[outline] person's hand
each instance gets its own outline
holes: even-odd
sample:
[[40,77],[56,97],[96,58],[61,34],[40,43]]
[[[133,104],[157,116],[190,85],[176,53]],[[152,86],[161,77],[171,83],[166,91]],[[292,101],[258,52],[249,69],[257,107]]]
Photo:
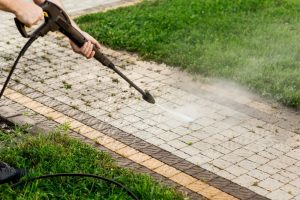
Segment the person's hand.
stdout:
[[93,47],[96,46],[96,48],[100,48],[101,47],[98,41],[91,36],[87,33],[85,32],[81,32],[85,37],[88,41],[80,48],[73,42],[70,39],[71,48],[72,46],[73,51],[80,54],[84,56],[88,59],[93,58],[95,54],[95,51],[93,51]]
[[23,23],[28,27],[30,27],[38,23],[38,21],[42,20],[44,17],[43,11],[42,8],[31,2],[22,1],[22,3],[18,4],[14,11],[14,15],[15,14],[17,19]]

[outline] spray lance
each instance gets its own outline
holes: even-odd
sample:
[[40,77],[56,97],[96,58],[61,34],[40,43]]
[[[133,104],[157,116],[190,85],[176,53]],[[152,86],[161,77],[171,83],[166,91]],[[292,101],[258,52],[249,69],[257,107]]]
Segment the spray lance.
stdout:
[[[44,12],[45,22],[40,26],[31,34],[26,33],[25,25],[17,19],[15,17],[15,22],[18,29],[22,36],[29,39],[28,41],[22,49],[13,66],[9,73],[7,78],[0,93],[0,98],[1,98],[17,65],[20,59],[25,53],[32,43],[37,39],[44,36],[49,32],[53,32],[58,31],[62,33],[75,43],[77,46],[82,47],[87,40],[77,29],[72,26],[71,21],[65,11],[54,3],[47,1],[45,1],[41,6]],[[117,69],[113,63],[94,46],[95,53],[94,58],[100,62],[103,65],[111,69],[124,79],[129,85],[137,90],[142,96],[144,100],[150,103],[154,104],[155,100],[151,94],[146,90],[145,91],[140,88],[127,77],[123,73]]]

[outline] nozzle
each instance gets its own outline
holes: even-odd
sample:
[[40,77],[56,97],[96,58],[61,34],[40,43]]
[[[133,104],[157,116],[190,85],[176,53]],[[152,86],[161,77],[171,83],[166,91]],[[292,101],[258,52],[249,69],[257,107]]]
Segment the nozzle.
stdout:
[[155,99],[153,97],[149,92],[150,91],[145,90],[145,92],[143,96],[143,99],[149,103],[154,104],[155,104]]

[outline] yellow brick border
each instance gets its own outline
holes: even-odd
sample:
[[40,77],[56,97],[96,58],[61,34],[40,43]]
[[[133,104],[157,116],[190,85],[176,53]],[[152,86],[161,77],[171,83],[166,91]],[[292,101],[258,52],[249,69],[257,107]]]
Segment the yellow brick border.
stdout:
[[199,194],[209,199],[216,200],[236,200],[238,199],[230,195],[191,176],[150,156],[135,149],[131,147],[84,124],[78,121],[40,103],[16,91],[7,88],[4,94],[6,97],[48,118],[61,124],[65,123],[69,123],[72,130],[86,137],[95,141],[99,144],[114,152],[143,166],[159,174],[172,180],[178,184],[183,186],[189,189],[194,192]]

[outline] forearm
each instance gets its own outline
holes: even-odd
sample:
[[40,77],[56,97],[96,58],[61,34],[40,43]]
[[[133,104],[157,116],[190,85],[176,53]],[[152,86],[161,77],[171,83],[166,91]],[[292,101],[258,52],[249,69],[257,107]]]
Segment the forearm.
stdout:
[[15,13],[17,12],[18,6],[21,1],[22,0],[0,0],[0,10],[3,10],[8,12]]

